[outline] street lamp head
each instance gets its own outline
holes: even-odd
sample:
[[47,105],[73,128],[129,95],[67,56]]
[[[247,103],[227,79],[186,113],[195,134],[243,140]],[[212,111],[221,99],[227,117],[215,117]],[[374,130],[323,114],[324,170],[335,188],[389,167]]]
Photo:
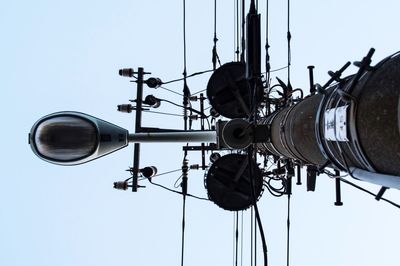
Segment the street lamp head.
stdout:
[[38,120],[33,126],[29,135],[29,143],[34,153],[40,158],[48,162],[61,165],[75,165],[84,163],[98,158],[120,149],[128,145],[128,131],[111,123],[86,114],[77,112],[58,112],[46,116]]

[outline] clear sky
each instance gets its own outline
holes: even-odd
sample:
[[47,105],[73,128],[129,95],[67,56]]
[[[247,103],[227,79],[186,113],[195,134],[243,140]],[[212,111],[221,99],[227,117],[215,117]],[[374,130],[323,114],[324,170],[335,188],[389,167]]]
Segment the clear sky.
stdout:
[[[28,133],[34,122],[42,116],[55,111],[74,110],[85,112],[133,130],[134,115],[118,113],[115,106],[135,97],[135,84],[118,76],[118,68],[141,66],[164,81],[181,77],[183,69],[182,34],[182,1],[82,1],[17,0],[1,2],[0,10],[0,74],[2,131],[1,136],[0,237],[0,265],[14,266],[31,265],[49,266],[92,265],[180,265],[181,197],[144,182],[147,187],[137,193],[117,191],[112,188],[112,182],[129,177],[124,170],[132,165],[132,146],[88,164],[73,167],[63,167],[49,164],[35,157],[28,144]],[[391,266],[398,265],[398,250],[400,211],[344,184],[342,194],[344,206],[334,207],[334,180],[320,175],[315,193],[306,192],[305,185],[294,187],[291,215],[291,265],[324,266],[380,265]],[[375,47],[374,63],[400,49],[398,32],[400,3],[394,0],[371,1],[339,0],[292,1],[291,12],[292,53],[292,86],[308,89],[308,65],[315,65],[315,82],[323,83],[328,79],[327,70],[338,70],[345,62],[360,60],[371,47]],[[223,211],[210,202],[187,199],[185,265],[233,265],[233,213]],[[187,73],[210,69],[213,32],[213,0],[199,1],[187,0]],[[270,266],[285,265],[286,217],[286,198],[275,199],[266,191],[258,204],[268,244]],[[270,50],[272,70],[286,65],[286,1],[270,0]],[[222,63],[234,61],[234,1],[219,1],[217,20],[218,50]],[[142,147],[142,166],[156,165],[161,173],[180,168],[182,157],[181,145],[148,145]],[[147,126],[180,128],[183,123],[180,118],[146,114],[143,122]],[[190,171],[189,193],[205,197],[202,172]],[[243,212],[244,234],[243,265],[250,265],[249,212]],[[205,89],[209,75],[189,80],[189,87],[194,92]],[[179,102],[181,98],[162,90],[145,89],[145,93]],[[156,181],[173,188],[179,174],[159,176]],[[391,189],[384,195],[400,203],[399,191]],[[190,165],[199,162],[200,154],[189,154]],[[167,88],[181,92],[183,83],[175,83]],[[259,1],[260,11],[265,20],[265,1]],[[162,111],[181,112],[170,106],[164,106]],[[376,185],[361,184],[376,192],[380,189]],[[285,80],[286,71],[274,73]],[[356,70],[353,66],[346,74],[352,74]]]

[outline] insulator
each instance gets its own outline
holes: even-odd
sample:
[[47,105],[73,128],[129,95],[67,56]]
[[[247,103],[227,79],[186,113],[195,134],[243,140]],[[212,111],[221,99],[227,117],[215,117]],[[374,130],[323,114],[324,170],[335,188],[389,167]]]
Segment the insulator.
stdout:
[[182,184],[181,182],[182,191],[183,195],[187,195],[188,183],[188,169],[189,171],[188,160],[186,159],[183,160],[182,169]]
[[122,104],[117,106],[117,110],[120,112],[127,113],[131,113],[133,109],[133,106],[130,104]]
[[200,168],[199,164],[192,164],[194,165],[190,165],[190,169],[193,170],[198,170]]
[[143,177],[150,178],[154,177],[157,173],[157,168],[154,166],[150,166],[143,168],[139,170],[143,176]]
[[159,99],[152,95],[147,95],[144,100],[143,103],[148,105],[152,107],[153,108],[158,108],[161,104],[161,103],[160,99]]
[[220,116],[220,115],[214,108],[210,108],[210,115],[214,118],[216,118]]
[[199,116],[197,115],[190,115],[189,118],[191,120],[198,120]]
[[187,178],[189,168],[188,164],[188,160],[185,159],[183,162],[182,167],[182,176]]
[[220,157],[221,159],[221,155],[219,153],[215,152],[211,154],[209,159],[211,159],[209,160],[213,163],[219,159]]
[[187,119],[188,118],[188,114],[189,112],[187,108],[183,108],[182,114],[183,112],[184,119]]
[[157,88],[161,86],[162,84],[162,83],[161,79],[152,77],[148,79],[145,82],[146,85],[150,88]]
[[129,182],[123,181],[116,181],[118,182],[114,182],[114,189],[125,190],[127,190],[129,186],[128,183]]
[[133,77],[134,75],[134,70],[131,68],[124,68],[119,70],[119,75],[125,77]]
[[198,98],[195,94],[194,96],[190,96],[189,100],[192,101],[198,101]]

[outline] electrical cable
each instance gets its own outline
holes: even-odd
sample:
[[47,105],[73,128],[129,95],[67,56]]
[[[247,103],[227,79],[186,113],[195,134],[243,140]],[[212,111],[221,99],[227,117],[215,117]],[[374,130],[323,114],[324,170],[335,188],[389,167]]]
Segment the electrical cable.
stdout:
[[236,211],[235,216],[235,222],[236,220],[235,227],[235,266],[238,266],[238,255],[239,239],[239,228],[238,223],[239,219],[238,215],[238,211]]
[[[375,197],[378,196],[374,193],[366,189],[359,186],[354,183],[347,180],[341,177],[339,179],[343,182],[366,193],[371,195],[371,196]],[[394,202],[383,197],[381,197],[380,200],[384,201],[400,209],[400,205]]]
[[245,62],[245,36],[244,38],[245,32],[245,0],[242,0],[241,10],[242,12],[241,20],[242,24],[241,39],[241,51],[240,60],[241,62]]
[[[287,64],[286,66],[271,70],[270,69],[270,73],[277,72],[288,68]],[[268,72],[263,72],[260,74],[265,74]]]
[[[264,259],[264,266],[268,266],[268,261],[267,246],[266,242],[263,228],[257,205],[257,200],[255,196],[254,186],[253,171],[252,167],[249,167],[250,173],[250,184],[252,196],[254,203],[253,205],[254,207],[256,221],[255,224],[259,226],[259,231],[262,243]],[[254,156],[252,146],[251,146],[247,149],[249,149],[248,157],[249,161],[251,163],[251,159],[256,156]],[[256,252],[255,253],[255,264],[256,262]],[[256,237],[255,239],[255,245],[256,245]],[[256,250],[256,246],[255,246],[255,250]]]
[[198,91],[194,93],[191,94],[194,95],[198,94],[207,90],[208,89],[204,89],[199,91]]
[[182,193],[183,197],[182,214],[182,227],[181,244],[182,242],[181,249],[181,266],[185,265],[184,264],[184,252],[185,234],[185,222],[186,204],[186,193]]
[[184,64],[183,77],[184,75],[183,80],[186,81],[187,75],[186,68],[187,64],[186,47],[186,2],[187,1],[183,0],[183,62]]
[[212,55],[213,71],[215,71],[217,62],[218,62],[221,67],[221,63],[217,52],[217,42],[218,40],[216,32],[217,24],[217,0],[214,0],[214,36],[213,40],[214,44],[212,51]]
[[[280,197],[284,195],[286,193],[287,187],[284,178],[280,177],[277,178],[273,177],[269,177],[269,179],[263,182],[265,186],[271,194],[272,195],[276,197]],[[282,183],[282,187],[278,188],[275,188],[271,183],[271,181],[281,181]]]
[[[257,212],[255,212],[256,218],[255,216],[254,223],[254,265],[257,266],[257,216]],[[265,257],[264,258],[265,260]],[[265,265],[265,262],[264,263]]]
[[270,62],[269,47],[270,49],[269,40],[269,0],[266,0],[266,42],[265,47],[266,53],[265,58],[266,76],[266,82],[267,86],[265,87],[269,88],[270,84],[269,79],[270,81],[270,77],[271,69]]
[[269,72],[273,73],[271,72],[276,72],[289,68],[288,64],[287,66],[282,67],[280,68],[274,69]]
[[293,93],[297,91],[299,91],[301,95],[301,99],[305,98],[304,97],[304,94],[302,89],[298,88],[297,88],[293,90],[289,93],[290,98],[291,96],[292,98]]
[[287,254],[286,253],[287,266],[291,265],[290,264],[290,205],[291,193],[288,193],[287,206],[287,246],[286,248]]
[[254,216],[253,211],[254,207],[252,205],[251,210],[251,215],[250,213],[251,219],[250,223],[251,225],[250,235],[251,249],[250,253],[251,255],[251,264],[249,265],[253,266],[253,242],[254,244],[253,239],[253,218]]
[[[186,2],[187,1],[183,0],[183,58],[184,67],[183,72],[183,106],[188,107],[190,103],[189,99],[190,95],[190,91],[188,86],[187,83],[187,64],[186,43]],[[188,122],[188,109],[184,108],[183,113],[184,126],[184,130],[187,130],[189,124],[189,129],[191,128],[192,122],[190,119]],[[187,153],[185,150],[185,155],[186,157]],[[182,263],[183,265],[183,260]]]
[[179,171],[181,171],[181,169],[175,169],[177,170],[173,170],[166,172],[154,175],[152,178],[167,174]]
[[[211,72],[215,71],[213,70],[206,70],[202,71],[196,72],[186,76],[186,79],[191,78],[195,76],[200,75]],[[185,78],[180,78],[172,80],[165,82],[160,83],[163,84],[163,85],[172,83],[180,81],[185,80]],[[182,93],[181,95],[183,96]]]
[[[174,183],[174,187],[177,188],[181,186],[182,182],[178,183],[180,180],[181,182],[182,176],[181,174]],[[181,170],[183,169],[178,169]]]
[[244,230],[243,223],[243,211],[241,211],[241,266],[243,266],[243,234]]
[[233,225],[232,240],[233,240],[232,243],[232,266],[234,266],[235,262],[235,240],[234,242],[235,236],[235,213],[233,213]]
[[[372,192],[345,179],[341,177],[338,177],[341,181],[358,189],[364,192],[373,196],[374,196],[375,199],[377,195]],[[340,153],[342,159],[344,163],[347,170],[347,172],[352,178],[356,179],[358,179],[353,176],[346,159],[343,153]],[[400,205],[394,202],[383,197],[380,197],[380,200],[384,201],[400,209]]]
[[161,86],[158,88],[161,88],[170,92],[176,94],[180,96],[183,96],[183,94],[176,92],[165,87]]
[[169,113],[163,112],[154,111],[146,110],[142,110],[143,112],[152,113],[166,115],[172,116],[183,117],[183,115]]
[[200,115],[204,118],[205,118],[209,117],[207,116],[203,113],[190,107],[186,107],[175,103],[171,101],[164,99],[160,99],[158,100],[163,101],[176,106],[182,108],[186,109],[192,112],[196,113]]
[[291,62],[291,39],[290,24],[290,0],[287,0],[287,59],[288,77],[288,86],[290,86],[290,78],[291,68],[290,70]]
[[240,25],[239,18],[239,0],[236,0],[234,6],[234,29],[235,27],[234,34],[234,57],[235,59],[233,60],[239,61],[240,55],[239,47],[240,33],[240,28],[239,23]]
[[[171,192],[176,193],[180,195],[184,194],[183,193],[179,191],[171,189],[158,183],[156,183],[152,181],[149,179],[148,179],[151,184],[159,187]],[[193,195],[189,193],[185,194],[189,197],[191,197],[197,199],[206,201],[210,201],[209,199]]]

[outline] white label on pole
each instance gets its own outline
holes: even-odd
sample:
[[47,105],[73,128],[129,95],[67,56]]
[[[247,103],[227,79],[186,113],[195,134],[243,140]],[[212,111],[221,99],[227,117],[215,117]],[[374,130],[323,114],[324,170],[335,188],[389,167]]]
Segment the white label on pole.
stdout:
[[326,140],[333,141],[348,141],[347,134],[347,111],[348,105],[335,108],[326,110],[324,116],[324,135]]
[[330,141],[336,140],[335,135],[335,109],[329,109],[325,111],[324,118],[324,127],[325,129],[324,133],[325,139],[329,140]]

